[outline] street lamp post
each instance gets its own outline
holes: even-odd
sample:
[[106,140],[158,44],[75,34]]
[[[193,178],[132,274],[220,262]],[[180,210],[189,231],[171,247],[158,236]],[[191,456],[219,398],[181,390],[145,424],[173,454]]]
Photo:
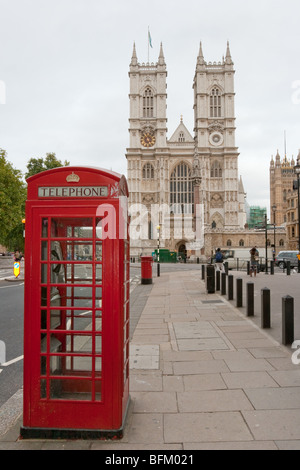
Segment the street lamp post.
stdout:
[[265,264],[266,262],[265,270],[265,274],[268,274],[268,234],[267,229],[268,231],[267,222],[267,214],[265,214]]
[[157,276],[160,277],[160,259],[159,255],[160,245],[160,227],[158,224],[157,229]]
[[274,249],[273,256],[275,262],[276,250],[276,212],[277,206],[274,204],[272,207],[273,215],[274,231]]
[[[294,167],[294,171],[297,177],[297,182],[298,200],[298,245],[299,255],[300,253],[300,155],[300,151],[297,159],[297,163]],[[300,260],[298,257],[298,273],[300,273]]]

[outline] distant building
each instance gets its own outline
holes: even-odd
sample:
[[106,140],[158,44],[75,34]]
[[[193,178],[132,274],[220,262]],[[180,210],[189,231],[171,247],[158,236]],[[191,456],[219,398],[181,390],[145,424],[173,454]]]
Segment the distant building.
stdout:
[[[293,182],[296,178],[294,171],[295,161],[293,157],[290,161],[286,156],[281,160],[281,158],[278,151],[275,160],[272,155],[270,166],[270,205],[271,223],[275,223],[277,227],[287,222],[288,199],[293,191]],[[276,206],[275,212],[272,208]]]
[[257,206],[250,206],[249,217],[247,221],[249,229],[260,228],[264,226],[265,224],[265,217],[267,213],[267,209]]
[[[129,72],[130,83],[129,146],[126,151],[128,180],[130,197],[129,206],[133,208],[131,223],[132,232],[138,234],[142,216],[138,207],[146,208],[146,237],[131,239],[131,255],[151,254],[157,246],[157,225],[162,234],[170,226],[170,236],[164,240],[164,247],[174,251],[185,252],[190,255],[209,255],[219,241],[219,235],[225,240],[240,239],[246,223],[245,200],[245,191],[238,170],[238,150],[235,140],[236,123],[235,108],[234,66],[228,44],[225,57],[219,62],[205,62],[201,43],[193,83],[194,128],[192,133],[186,127],[182,119],[170,138],[167,137],[167,69],[162,46],[161,46],[157,63],[139,63],[134,45]],[[197,216],[195,211],[198,206],[203,206],[203,226],[205,241],[201,246],[193,246],[193,240],[183,234],[176,227],[183,221],[194,224]],[[154,219],[151,212],[154,206],[158,207],[159,213]],[[161,212],[161,207],[167,207],[170,213],[164,216]]]
[[296,190],[289,193],[287,200],[286,223],[287,247],[290,250],[298,250],[299,237],[298,232],[299,227],[298,220],[298,193]]

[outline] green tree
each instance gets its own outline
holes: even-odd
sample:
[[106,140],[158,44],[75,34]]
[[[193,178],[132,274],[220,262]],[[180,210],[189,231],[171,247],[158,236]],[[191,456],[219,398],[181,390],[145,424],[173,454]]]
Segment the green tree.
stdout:
[[69,166],[70,162],[66,161],[66,160],[63,162],[57,158],[55,153],[47,153],[45,158],[32,158],[28,161],[27,168],[28,172],[24,175],[26,179],[40,172],[59,167],[65,166]]
[[15,169],[7,159],[6,150],[0,149],[0,244],[4,245],[10,250],[15,250],[17,247],[20,251],[24,249],[23,228],[22,220],[24,217],[25,212],[26,190],[26,186],[22,179],[22,174],[20,170]]

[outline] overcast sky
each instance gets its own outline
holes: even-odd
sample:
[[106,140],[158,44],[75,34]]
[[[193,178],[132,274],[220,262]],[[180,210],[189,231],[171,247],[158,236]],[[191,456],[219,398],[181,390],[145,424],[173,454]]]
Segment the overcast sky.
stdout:
[[296,158],[300,147],[300,0],[253,0],[246,3],[239,0],[216,0],[212,2],[197,0],[0,0],[0,147],[7,151],[9,161],[17,168],[25,172],[28,160],[33,157],[45,157],[46,153],[54,152],[60,160],[69,160],[72,165],[88,165],[111,169],[126,175],[127,165],[125,155],[129,142],[128,126],[129,110],[129,81],[128,74],[134,40],[139,62],[147,62],[148,49],[147,32],[150,25],[153,47],[150,51],[150,62],[157,62],[162,41],[168,73],[167,103],[168,137],[172,135],[183,114],[183,121],[193,136],[193,93],[192,86],[200,40],[206,61],[220,61],[226,52],[226,42],[230,42],[231,53],[235,66],[236,115],[237,121],[236,144],[239,148],[239,172],[242,176],[249,205],[269,206],[269,166],[271,157],[278,151],[284,157],[284,130],[287,137],[287,156]]

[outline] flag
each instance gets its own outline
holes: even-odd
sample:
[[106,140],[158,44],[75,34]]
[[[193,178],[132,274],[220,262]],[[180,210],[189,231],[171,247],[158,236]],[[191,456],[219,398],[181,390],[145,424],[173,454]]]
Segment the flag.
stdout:
[[153,48],[152,44],[152,40],[151,35],[148,27],[148,34],[149,44],[151,48]]

